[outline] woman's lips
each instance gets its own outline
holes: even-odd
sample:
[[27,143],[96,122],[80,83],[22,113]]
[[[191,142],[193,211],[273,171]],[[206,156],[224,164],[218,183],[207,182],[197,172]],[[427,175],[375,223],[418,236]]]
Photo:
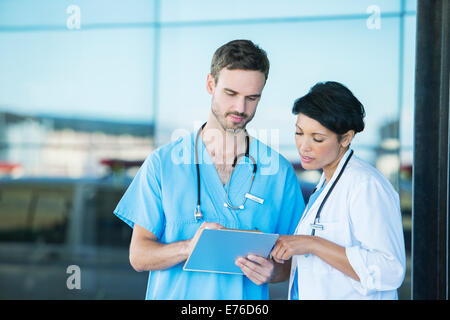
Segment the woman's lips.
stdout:
[[301,156],[302,162],[307,163],[309,163],[313,161],[315,159],[310,157],[304,156],[303,155]]

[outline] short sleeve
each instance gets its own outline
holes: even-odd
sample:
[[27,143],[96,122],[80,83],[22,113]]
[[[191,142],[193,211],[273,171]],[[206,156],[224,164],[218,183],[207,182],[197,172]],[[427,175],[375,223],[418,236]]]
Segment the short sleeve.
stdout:
[[305,207],[305,205],[299,182],[297,177],[291,165],[288,162],[288,166],[286,172],[286,180],[284,186],[283,195],[281,201],[282,204],[281,209],[280,221],[279,221],[276,232],[279,234],[290,235],[294,234],[295,230],[303,212]]
[[113,213],[132,228],[137,224],[151,232],[159,239],[163,233],[165,222],[165,218],[162,206],[161,191],[161,174],[160,159],[156,150],[146,159],[124,194]]

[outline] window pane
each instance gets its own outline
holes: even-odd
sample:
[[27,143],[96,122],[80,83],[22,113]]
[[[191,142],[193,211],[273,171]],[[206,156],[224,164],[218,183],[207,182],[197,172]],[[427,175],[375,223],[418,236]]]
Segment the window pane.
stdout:
[[111,31],[107,30],[23,33],[0,33],[0,104],[3,110],[21,112],[99,118],[141,121],[146,120],[150,122],[153,116],[151,107],[152,95],[153,31],[137,29],[132,29]]
[[112,214],[116,205],[120,200],[125,190],[120,188],[111,188],[101,187],[97,190],[95,198],[92,203],[95,208],[95,230],[96,244],[100,246],[113,247],[128,247],[130,243],[132,230],[129,226]]
[[71,197],[71,193],[65,193],[55,190],[47,191],[38,192],[35,206],[35,210],[30,214],[32,239],[34,241],[49,243],[64,243],[66,235],[70,210]]
[[121,1],[99,0],[79,0],[75,1],[69,0],[2,0],[0,3],[0,26],[37,26],[48,25],[64,28],[67,26],[67,21],[75,12],[70,10],[70,6],[75,5],[78,7],[81,25],[105,23],[125,23],[148,22],[154,21],[154,0],[135,0]]
[[[192,21],[201,20],[210,21],[228,19],[241,19],[293,17],[321,16],[334,15],[348,15],[359,14],[368,15],[366,11],[368,7],[375,3],[371,0],[358,1],[350,0],[321,0],[312,2],[307,0],[282,0],[278,1],[268,0],[248,0],[244,1],[238,0],[225,1],[193,0],[188,1],[182,0],[163,0],[161,3],[161,19],[163,22],[176,21]],[[382,0],[376,1],[376,5],[380,8],[381,12],[398,12],[400,9],[400,0]]]
[[21,241],[32,242],[37,241],[47,243],[63,243],[65,240],[69,216],[72,204],[71,199],[72,194],[70,190],[58,187],[46,188],[34,186],[12,186],[7,184],[0,186],[0,240],[4,241],[23,242]]
[[32,194],[31,190],[26,190],[14,188],[6,184],[2,184],[0,187],[0,241],[26,241],[28,237],[29,233],[27,224],[28,220],[27,219],[32,198]]
[[416,19],[415,15],[410,17],[405,17],[404,21],[405,25],[404,57],[403,62],[403,86],[402,109],[400,126],[401,130],[400,142],[402,149],[401,157],[402,163],[410,164],[412,165],[413,158],[412,149],[413,145],[414,119],[414,99],[415,73],[415,47]]
[[406,10],[408,11],[412,11],[416,12],[417,10],[417,0],[406,0]]

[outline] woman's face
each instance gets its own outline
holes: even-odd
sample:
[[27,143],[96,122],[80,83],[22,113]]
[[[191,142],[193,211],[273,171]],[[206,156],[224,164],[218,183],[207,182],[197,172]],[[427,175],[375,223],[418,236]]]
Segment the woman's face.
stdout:
[[342,135],[339,142],[339,135],[323,126],[317,121],[301,113],[299,113],[296,124],[296,144],[301,160],[302,167],[307,170],[322,169],[327,175],[327,170],[332,175],[340,160],[345,153],[350,143],[351,139],[349,141],[348,133]]

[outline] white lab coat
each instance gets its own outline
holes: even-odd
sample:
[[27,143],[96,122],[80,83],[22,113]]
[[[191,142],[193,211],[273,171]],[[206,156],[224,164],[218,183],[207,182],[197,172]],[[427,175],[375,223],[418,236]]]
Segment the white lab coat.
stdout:
[[[397,299],[397,288],[402,284],[405,273],[405,251],[399,200],[398,194],[386,178],[373,167],[353,154],[346,168],[322,209],[320,217],[320,224],[324,226],[324,230],[316,230],[315,235],[326,239],[344,247],[349,262],[360,279],[360,283],[344,274],[314,255],[299,255],[293,256],[289,289],[290,294],[296,266],[298,270],[298,290],[300,300],[305,299]],[[308,212],[305,212],[294,234],[311,235],[311,226],[321,203],[340,171],[351,150],[349,150],[341,160],[334,174]],[[325,178],[323,174],[317,186],[320,186]]]

